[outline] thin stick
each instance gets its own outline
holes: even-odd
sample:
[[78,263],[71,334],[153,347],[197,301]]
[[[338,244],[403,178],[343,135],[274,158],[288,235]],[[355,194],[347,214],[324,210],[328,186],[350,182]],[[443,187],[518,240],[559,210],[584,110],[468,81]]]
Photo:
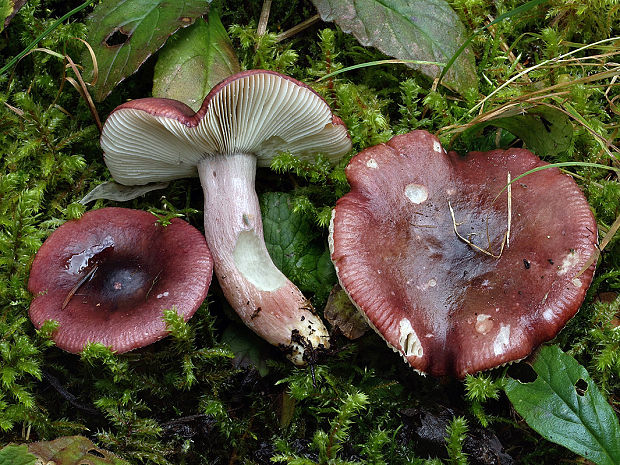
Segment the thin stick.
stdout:
[[154,278],[150,287],[145,296],[145,300],[147,299],[158,280],[160,275],[161,274],[163,270],[160,270]]
[[501,256],[505,243],[506,237],[506,233],[504,236],[501,247],[499,255],[495,255],[489,251],[484,249],[480,247],[461,235],[458,231],[457,224],[452,206],[449,200],[448,203],[451,215],[453,221],[453,225],[454,231],[458,238],[476,250],[494,258],[499,259]]
[[98,265],[96,265],[82,278],[80,279],[68,293],[65,299],[62,304],[61,309],[64,310],[72,298],[80,287],[85,283],[90,280],[98,268]]
[[507,207],[508,213],[507,211],[508,217],[507,223],[506,242],[506,247],[509,247],[510,238],[511,224],[512,208],[511,181],[511,177],[510,172],[507,172],[507,183],[508,187],[507,192]]
[[75,89],[79,92],[86,102],[90,112],[94,119],[97,127],[100,133],[102,132],[102,124],[92,98],[89,93],[86,84],[83,79],[77,67],[71,58],[67,55],[65,55],[65,58],[74,72],[77,78],[77,83],[73,78],[66,76],[65,79],[72,84]]
[[272,0],[264,0],[256,32],[259,37],[264,35],[266,33],[268,20],[269,19],[270,11]]
[[[457,223],[453,209],[449,200],[448,203],[453,223],[453,229],[458,238],[466,243],[471,247],[485,254],[497,259],[501,257],[505,246],[509,247],[510,234],[511,230],[512,203],[511,178],[510,172],[507,173],[507,229],[502,241],[498,256],[490,252],[491,244],[489,230],[488,216],[487,215],[486,232],[488,246],[488,250],[480,247],[461,235],[458,231],[458,226],[463,223]],[[472,237],[475,233],[469,236]]]
[[275,41],[277,43],[287,39],[293,36],[320,21],[321,19],[320,15],[316,14],[310,18],[287,30],[277,35]]

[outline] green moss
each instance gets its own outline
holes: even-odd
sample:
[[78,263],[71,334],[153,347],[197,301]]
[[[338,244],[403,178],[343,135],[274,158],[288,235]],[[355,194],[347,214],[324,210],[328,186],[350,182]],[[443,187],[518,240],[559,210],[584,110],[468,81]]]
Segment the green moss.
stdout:
[[[518,421],[501,393],[504,369],[444,383],[414,373],[371,332],[354,342],[335,336],[332,350],[309,368],[294,368],[270,347],[257,350],[262,377],[251,361],[220,341],[230,322],[230,310],[215,282],[204,306],[186,323],[171,309],[163,315],[172,336],[146,348],[118,356],[93,343],[79,356],[64,353],[52,345],[53,321],[36,331],[27,318],[31,297],[27,288],[29,268],[40,245],[55,228],[90,209],[116,205],[153,211],[164,225],[176,216],[202,228],[202,193],[197,181],[183,180],[123,205],[102,200],[86,207],[78,202],[91,188],[109,178],[98,144],[98,131],[87,104],[63,77],[72,75],[59,57],[37,50],[0,78],[0,446],[12,441],[50,439],[69,434],[84,434],[135,464],[270,463],[271,459],[290,464],[340,463],[413,464],[467,463],[465,434],[479,425],[495,433],[519,463],[551,463],[574,459],[570,453],[545,442]],[[217,2],[244,68],[261,67],[285,72],[311,85],[322,95],[348,127],[355,150],[336,165],[319,156],[312,164],[283,153],[276,157],[270,170],[259,170],[257,190],[290,194],[294,211],[308,218],[309,235],[325,242],[332,206],[349,188],[343,168],[355,152],[414,129],[428,129],[460,151],[520,145],[514,134],[489,128],[473,138],[445,132],[444,128],[465,125],[478,115],[532,96],[569,114],[575,131],[570,149],[547,160],[617,163],[619,86],[611,86],[611,76],[574,83],[611,67],[618,56],[584,57],[614,52],[609,43],[576,54],[582,61],[549,64],[507,83],[524,69],[565,54],[589,42],[619,34],[614,2],[556,1],[479,33],[473,42],[481,91],[458,96],[403,65],[381,65],[323,77],[346,66],[386,58],[375,50],[364,48],[332,23],[320,23],[281,43],[275,36],[316,13],[311,2],[274,0],[267,34],[259,38],[254,31],[262,2],[241,5]],[[620,292],[620,241],[617,234],[604,249],[591,290],[582,309],[555,341],[579,359],[613,404],[619,388],[620,352],[617,327],[618,302],[601,302],[600,295]],[[64,2],[29,1],[0,36],[1,62],[17,54],[68,8]],[[577,167],[574,172],[585,192],[603,232],[608,231],[620,213],[620,189],[617,177],[604,170]],[[409,420],[416,408],[440,404],[455,411],[445,441],[426,459]],[[40,46],[75,59],[82,56],[86,11],[57,28]],[[450,1],[470,32],[522,3],[515,0],[492,3],[475,0]],[[101,118],[124,100],[149,96],[149,62],[135,76],[120,84],[106,101],[95,104]],[[246,345],[259,345],[240,331],[232,335]],[[479,108],[475,105],[504,85]]]

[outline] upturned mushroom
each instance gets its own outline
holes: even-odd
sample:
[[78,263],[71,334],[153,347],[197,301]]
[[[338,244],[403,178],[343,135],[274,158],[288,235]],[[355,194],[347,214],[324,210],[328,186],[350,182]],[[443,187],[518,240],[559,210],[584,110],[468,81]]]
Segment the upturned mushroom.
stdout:
[[59,326],[53,337],[57,346],[69,352],[79,353],[88,342],[99,342],[120,353],[148,345],[168,335],[162,310],[173,309],[187,321],[204,301],[211,281],[213,261],[201,231],[176,217],[168,226],[163,227],[151,213],[132,209],[109,207],[85,213],[80,219],[67,222],[52,233],[37,252],[31,268],[28,287],[34,297],[29,310],[30,318],[37,329],[47,320],[57,320]]
[[332,158],[340,157],[350,150],[351,145],[346,128],[340,119],[333,115],[327,103],[306,85],[287,76],[268,71],[252,70],[233,75],[213,88],[205,99],[201,108],[195,113],[183,103],[174,100],[150,98],[131,101],[116,108],[109,116],[104,126],[101,141],[106,163],[114,179],[121,184],[135,185],[199,175],[204,193],[205,235],[214,259],[215,272],[226,298],[247,326],[270,343],[281,347],[295,364],[303,364],[306,348],[328,347],[328,332],[303,294],[274,265],[264,244],[261,215],[254,184],[257,166],[268,166],[271,158],[278,152],[287,151],[301,158],[308,158],[319,152]]
[[525,176],[506,190],[507,180],[546,164],[526,149],[515,149],[474,152],[461,156],[454,152],[445,153],[438,139],[423,130],[394,137],[389,143],[367,148],[353,158],[345,171],[352,190],[338,201],[333,213],[330,235],[331,254],[340,283],[377,332],[419,372],[460,377],[526,357],[537,345],[554,337],[579,308],[593,276],[594,266],[582,269],[596,250],[597,226],[586,200],[575,182],[556,168],[544,169]]

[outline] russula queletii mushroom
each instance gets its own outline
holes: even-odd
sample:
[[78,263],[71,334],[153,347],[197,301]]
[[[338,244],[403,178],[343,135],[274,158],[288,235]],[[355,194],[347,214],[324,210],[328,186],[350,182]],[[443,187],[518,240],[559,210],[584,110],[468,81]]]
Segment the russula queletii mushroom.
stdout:
[[333,114],[325,101],[306,85],[289,77],[271,71],[253,70],[233,75],[215,86],[206,97],[199,111],[195,113],[183,103],[167,99],[150,98],[134,100],[117,107],[109,116],[104,126],[101,139],[106,164],[115,180],[124,185],[136,185],[199,175],[204,193],[205,236],[214,258],[214,268],[225,297],[247,326],[273,345],[281,347],[295,364],[303,365],[306,348],[328,347],[328,332],[302,293],[274,266],[264,243],[261,214],[255,188],[256,166],[269,166],[271,158],[280,151],[287,151],[301,158],[311,158],[319,152],[333,159],[342,156],[350,150],[351,144],[346,128],[340,119]]
[[99,342],[120,353],[148,345],[168,335],[162,310],[173,309],[187,321],[195,312],[206,297],[212,275],[213,261],[201,231],[176,217],[164,228],[152,213],[124,208],[109,207],[87,212],[79,219],[66,222],[51,234],[38,251],[31,267],[28,288],[34,297],[28,314],[36,328],[40,328],[46,320],[55,320],[60,324],[53,337],[57,347],[73,353],[81,352],[88,342]]
[[331,254],[340,283],[377,332],[419,372],[460,377],[526,357],[537,345],[554,337],[579,308],[593,276],[594,265],[583,271],[583,267],[596,250],[597,226],[586,200],[575,182],[556,168],[544,169],[525,176],[506,188],[507,180],[546,163],[525,149],[494,150],[487,152],[474,152],[461,156],[454,152],[446,153],[437,138],[424,131],[414,131],[363,151],[352,159],[345,170],[352,190],[336,203],[330,229]]

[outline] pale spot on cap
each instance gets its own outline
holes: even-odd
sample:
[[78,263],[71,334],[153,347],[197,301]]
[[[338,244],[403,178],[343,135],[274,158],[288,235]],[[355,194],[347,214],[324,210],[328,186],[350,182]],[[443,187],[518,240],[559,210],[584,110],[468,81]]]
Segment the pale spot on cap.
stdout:
[[435,152],[442,153],[442,149],[441,144],[439,141],[435,140],[433,143],[433,149]]
[[558,275],[562,275],[568,272],[572,268],[578,264],[580,259],[580,255],[578,251],[572,250],[563,260],[560,266],[558,271]]
[[379,166],[377,162],[374,158],[371,158],[367,160],[366,165],[369,168],[377,169]]
[[555,313],[554,313],[553,309],[549,308],[545,310],[542,315],[544,319],[548,321],[552,321],[555,317]]
[[493,343],[493,350],[495,355],[499,355],[503,353],[509,346],[510,330],[510,325],[500,324],[500,328],[496,337]]
[[419,184],[411,183],[406,186],[404,191],[405,195],[412,203],[416,204],[420,204],[427,200],[428,196],[428,191],[426,187]]
[[493,321],[491,320],[491,316],[487,314],[479,314],[476,319],[475,328],[477,332],[484,335],[488,333],[492,329],[494,325]]
[[410,322],[408,319],[404,318],[400,322],[400,331],[399,344],[405,356],[411,356],[422,357],[423,353],[423,349],[419,339]]
[[426,290],[430,287],[434,287],[438,284],[437,283],[436,279],[432,278],[425,283],[421,285],[415,286],[419,289],[422,290]]

